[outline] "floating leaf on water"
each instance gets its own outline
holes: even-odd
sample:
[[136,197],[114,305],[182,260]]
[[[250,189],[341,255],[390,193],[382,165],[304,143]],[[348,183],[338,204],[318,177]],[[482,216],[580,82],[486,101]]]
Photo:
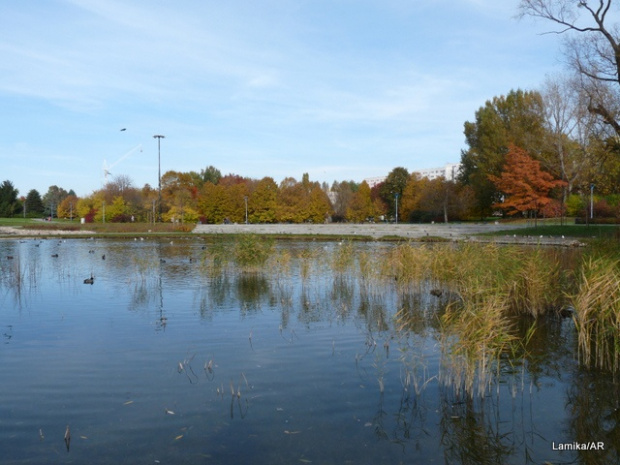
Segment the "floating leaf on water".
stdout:
[[290,435],[294,434],[298,434],[302,432],[300,431],[291,431],[285,430],[284,433],[286,434],[290,434]]
[[123,405],[129,405],[135,402],[132,400],[130,400],[125,402],[124,401]]
[[165,413],[169,415],[175,415],[175,412],[166,408],[165,409]]
[[39,429],[39,436],[42,441],[45,437],[43,433],[42,429]]
[[80,438],[84,440],[86,440],[89,438],[87,436],[81,435]]
[[367,422],[363,425],[366,427],[368,427],[372,426],[372,423],[371,422]]
[[284,409],[280,407],[278,407],[277,406],[276,411],[283,411]]
[[179,435],[175,437],[174,440],[178,440],[182,438],[183,436],[184,435]]
[[307,459],[301,458],[298,460],[303,463],[312,463],[312,461]]

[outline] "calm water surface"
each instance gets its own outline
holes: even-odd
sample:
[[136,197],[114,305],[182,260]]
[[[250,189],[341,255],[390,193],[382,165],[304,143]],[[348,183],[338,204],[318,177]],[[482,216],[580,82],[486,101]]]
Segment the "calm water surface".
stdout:
[[[305,464],[432,464],[617,463],[620,415],[618,385],[606,374],[583,370],[576,363],[571,320],[547,322],[538,328],[527,360],[508,360],[486,394],[470,397],[450,384],[442,358],[436,316],[441,309],[441,300],[420,292],[404,295],[387,285],[365,292],[358,275],[334,272],[324,258],[340,246],[336,243],[282,243],[277,249],[289,251],[290,261],[257,273],[240,273],[232,265],[219,272],[205,267],[203,258],[213,244],[194,238],[161,241],[105,240],[1,240],[0,246],[0,464],[88,463],[93,464]],[[554,451],[554,444],[604,441],[605,451]],[[416,316],[406,331],[397,331],[394,315],[403,307]],[[361,250],[374,252],[390,244],[355,244]],[[68,448],[63,438],[68,425],[72,434]],[[94,285],[83,284],[93,273]]]

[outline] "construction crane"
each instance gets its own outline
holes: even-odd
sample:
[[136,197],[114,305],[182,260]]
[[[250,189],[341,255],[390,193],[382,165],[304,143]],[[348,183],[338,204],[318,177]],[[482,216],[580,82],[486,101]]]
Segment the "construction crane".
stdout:
[[124,160],[134,153],[138,148],[142,153],[142,144],[138,144],[138,145],[134,147],[122,156],[112,164],[108,165],[106,160],[104,158],[103,167],[103,177],[104,185],[106,185],[108,181],[108,175],[112,174],[111,170],[117,165]]

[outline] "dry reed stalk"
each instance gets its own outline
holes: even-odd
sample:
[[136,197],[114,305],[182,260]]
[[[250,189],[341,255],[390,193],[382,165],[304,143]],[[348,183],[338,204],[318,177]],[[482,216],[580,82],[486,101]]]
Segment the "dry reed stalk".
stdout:
[[421,291],[424,283],[428,280],[431,260],[431,253],[424,247],[407,243],[399,245],[390,251],[384,259],[385,265],[381,271],[384,277],[396,283],[399,292],[411,292],[413,286]]
[[563,281],[558,256],[538,248],[533,250],[521,251],[515,275],[509,288],[511,304],[512,309],[518,313],[526,313],[536,318],[544,314],[551,309],[558,309],[562,304],[562,285]]
[[272,270],[275,274],[277,279],[281,277],[290,273],[291,258],[291,254],[289,250],[284,249],[280,249],[275,253],[271,256],[268,262],[268,268]]
[[483,395],[492,382],[494,370],[499,369],[499,362],[502,354],[511,351],[515,351],[514,347],[519,341],[515,335],[513,326],[507,316],[508,302],[505,296],[482,291],[478,295],[477,299],[465,301],[460,305],[450,305],[441,320],[442,324],[442,350],[444,357],[443,363],[448,369],[448,377],[457,389],[461,388],[470,395],[476,393]]
[[579,358],[588,368],[593,365],[601,369],[611,370],[615,372],[620,368],[620,261],[604,257],[589,257],[583,263],[576,293],[571,297],[572,305],[575,311],[574,319],[578,334]]
[[339,273],[344,273],[351,269],[355,262],[355,258],[353,245],[351,241],[343,241],[339,242],[337,247],[332,258],[332,266],[333,270]]
[[318,250],[311,248],[305,248],[298,252],[297,257],[299,261],[300,265],[300,274],[303,281],[306,281],[310,277],[310,273],[312,266],[316,261],[318,254]]

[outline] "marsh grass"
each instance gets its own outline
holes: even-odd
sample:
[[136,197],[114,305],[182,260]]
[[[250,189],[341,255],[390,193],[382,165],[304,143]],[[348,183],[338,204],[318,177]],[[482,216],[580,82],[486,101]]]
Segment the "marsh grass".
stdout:
[[362,251],[358,253],[357,266],[360,294],[363,299],[374,299],[382,297],[385,290],[385,284],[382,278],[383,264],[385,260],[384,255],[373,254],[367,251]]
[[271,238],[254,234],[244,234],[237,237],[233,246],[232,255],[236,264],[243,271],[259,271],[263,269],[265,264],[270,257],[274,247],[274,242]]
[[287,249],[280,249],[275,251],[269,258],[268,265],[269,268],[275,276],[277,281],[281,278],[286,276],[290,273],[292,256],[291,252]]
[[586,367],[594,366],[601,369],[616,371],[620,368],[620,260],[603,256],[595,257],[591,256],[584,259],[576,291],[572,298],[572,305],[575,312],[574,319],[578,335],[579,358]]
[[537,317],[541,316],[551,310],[557,310],[565,304],[563,292],[566,284],[558,256],[547,249],[536,248],[532,250],[519,250],[520,257],[519,264],[515,271],[514,277],[510,280],[512,285],[508,282],[510,306],[515,313],[522,313]]
[[431,268],[430,266],[432,254],[430,252],[431,249],[410,243],[406,243],[398,246],[391,250],[386,258],[387,272],[388,276],[392,276],[399,287],[407,287],[416,286],[428,279]]
[[217,238],[206,246],[204,254],[200,262],[200,268],[202,273],[212,277],[221,276],[225,270],[230,260],[230,242],[221,238]]
[[515,352],[517,345],[521,342],[515,333],[515,328],[508,314],[508,301],[501,295],[481,291],[477,299],[450,306],[441,318],[442,329],[440,337],[445,370],[442,374],[442,381],[454,385],[457,391],[462,390],[470,395],[477,394],[482,396],[486,393],[495,375],[499,373],[500,362],[503,354]]
[[355,253],[352,241],[340,241],[332,257],[332,268],[335,272],[340,273],[344,273],[350,270],[353,266],[355,262]]
[[313,264],[315,265],[319,255],[319,250],[316,248],[312,248],[306,247],[297,252],[297,259],[299,260],[300,272],[301,277],[304,282],[309,279]]
[[507,312],[522,313],[537,317],[562,305],[564,280],[557,254],[538,248],[525,249],[521,247],[502,246],[494,244],[482,244],[466,243],[461,245],[437,244],[423,246],[407,244],[396,247],[388,255],[383,273],[385,278],[393,278],[401,290],[436,288],[443,291],[448,295],[456,296],[462,303],[477,302],[485,295],[498,295],[502,297]]
[[[443,364],[442,381],[470,395],[476,393],[483,395],[498,375],[503,358],[508,354],[524,353],[524,338],[519,336],[515,323],[518,318],[527,317],[539,318],[564,304],[563,279],[558,256],[546,249],[466,243],[462,244],[437,244],[421,246],[408,244],[397,247],[390,255],[390,269],[387,276],[393,276],[402,294],[426,292],[432,287],[437,295],[444,299],[435,316],[439,322],[438,334],[442,351]],[[409,331],[425,325],[429,318],[418,310],[402,309],[396,316],[397,329]]]

